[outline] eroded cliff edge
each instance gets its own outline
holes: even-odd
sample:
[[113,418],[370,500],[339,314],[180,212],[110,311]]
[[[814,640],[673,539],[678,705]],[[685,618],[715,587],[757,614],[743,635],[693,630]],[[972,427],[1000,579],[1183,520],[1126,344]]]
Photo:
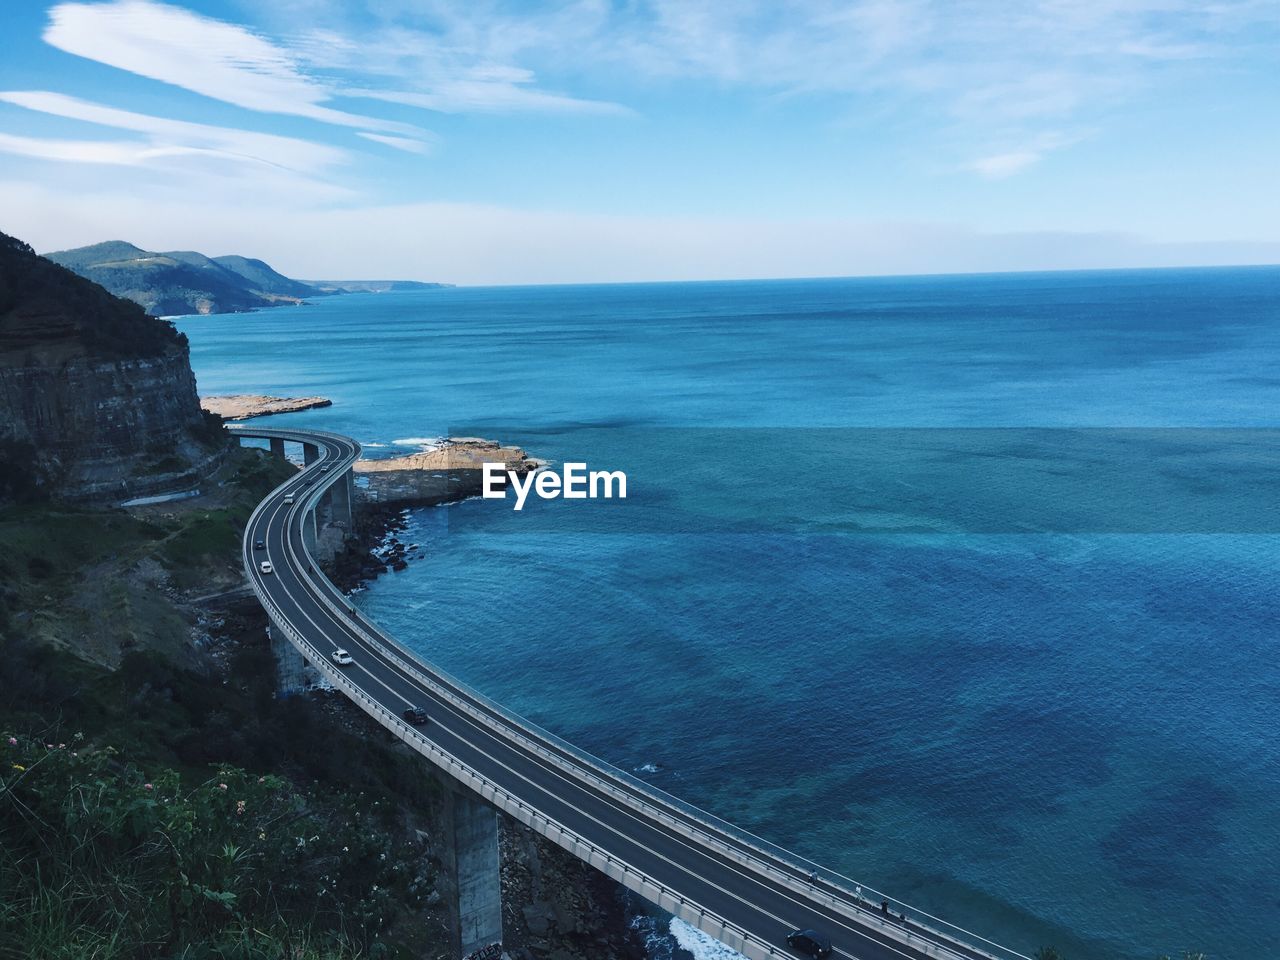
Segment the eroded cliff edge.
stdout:
[[0,478],[0,496],[55,495],[63,499],[115,500],[173,489],[206,476],[225,457],[226,445],[220,422],[201,412],[186,339],[172,325],[34,253],[29,245],[0,233]]

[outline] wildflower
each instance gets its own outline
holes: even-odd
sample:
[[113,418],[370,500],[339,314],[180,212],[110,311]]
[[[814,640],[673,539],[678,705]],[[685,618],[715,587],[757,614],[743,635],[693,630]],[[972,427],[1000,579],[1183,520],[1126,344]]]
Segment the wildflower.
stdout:
[[260,840],[265,840],[266,838],[266,833],[264,832],[260,832],[258,836],[259,841]]
[[259,777],[257,782],[262,785],[265,781],[265,777]]
[[148,782],[143,785],[144,789],[148,791],[152,791],[154,789],[152,784]]
[[236,811],[237,815],[241,815],[245,812],[246,804],[244,800],[237,801]]
[[219,783],[218,788],[223,791],[227,791],[228,787],[226,783]]
[[12,767],[15,770],[22,772],[26,770],[25,766],[18,764],[13,764]]
[[8,737],[8,744],[11,746],[15,746],[19,743],[15,737]]

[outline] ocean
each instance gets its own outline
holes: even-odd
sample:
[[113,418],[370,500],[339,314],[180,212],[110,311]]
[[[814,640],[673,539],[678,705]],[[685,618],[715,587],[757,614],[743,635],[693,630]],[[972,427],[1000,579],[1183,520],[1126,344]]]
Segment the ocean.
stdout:
[[[1024,952],[1054,943],[1072,960],[1151,959],[1196,948],[1219,960],[1280,956],[1280,694],[1277,477],[1280,415],[1280,267],[859,279],[480,288],[343,296],[251,314],[180,318],[202,393],[323,394],[334,406],[273,419],[351,434],[375,457],[409,452],[444,435],[492,436],[552,462],[627,471],[628,500],[480,501],[411,512],[406,537],[426,555],[357,595],[362,608],[422,655],[545,727],[670,792],[873,887]],[[655,956],[715,954],[692,930],[653,919]]]

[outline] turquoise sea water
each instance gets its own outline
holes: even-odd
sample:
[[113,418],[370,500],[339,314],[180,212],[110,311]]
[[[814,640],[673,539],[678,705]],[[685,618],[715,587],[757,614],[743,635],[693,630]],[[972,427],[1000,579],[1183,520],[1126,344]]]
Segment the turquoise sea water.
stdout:
[[[1224,430],[1280,426],[1280,268],[882,279],[473,289],[340,297],[248,315],[182,319],[202,393],[325,394],[334,407],[275,419],[351,433],[375,456],[404,452],[444,433],[493,435],[548,459],[627,469],[628,502],[536,502],[519,514],[492,500],[414,512],[408,535],[427,555],[359,595],[362,607],[426,657],[557,733],[676,794],[847,874],[1024,951],[1055,942],[1072,958],[1146,958],[1196,947],[1224,960],[1280,956],[1280,667],[1277,656],[1279,527],[1265,510],[1273,491],[1270,434]],[[904,445],[880,428],[927,428],[926,472],[899,473]],[[1064,477],[1095,483],[1081,500],[1055,486]],[[956,510],[982,494],[982,521]]]

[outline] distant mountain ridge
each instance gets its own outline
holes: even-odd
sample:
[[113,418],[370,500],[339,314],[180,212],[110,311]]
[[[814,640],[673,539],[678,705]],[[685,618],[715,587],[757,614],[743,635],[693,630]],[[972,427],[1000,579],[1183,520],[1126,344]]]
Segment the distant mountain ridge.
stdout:
[[195,251],[150,252],[125,241],[108,241],[103,243],[45,254],[47,258],[104,287],[113,294],[132,300],[154,315],[204,314],[239,312],[281,305],[298,305],[310,298],[349,292],[381,292],[387,290],[428,289],[445,285],[410,281],[325,281],[305,282],[285,277],[262,260],[236,255],[210,257]]

